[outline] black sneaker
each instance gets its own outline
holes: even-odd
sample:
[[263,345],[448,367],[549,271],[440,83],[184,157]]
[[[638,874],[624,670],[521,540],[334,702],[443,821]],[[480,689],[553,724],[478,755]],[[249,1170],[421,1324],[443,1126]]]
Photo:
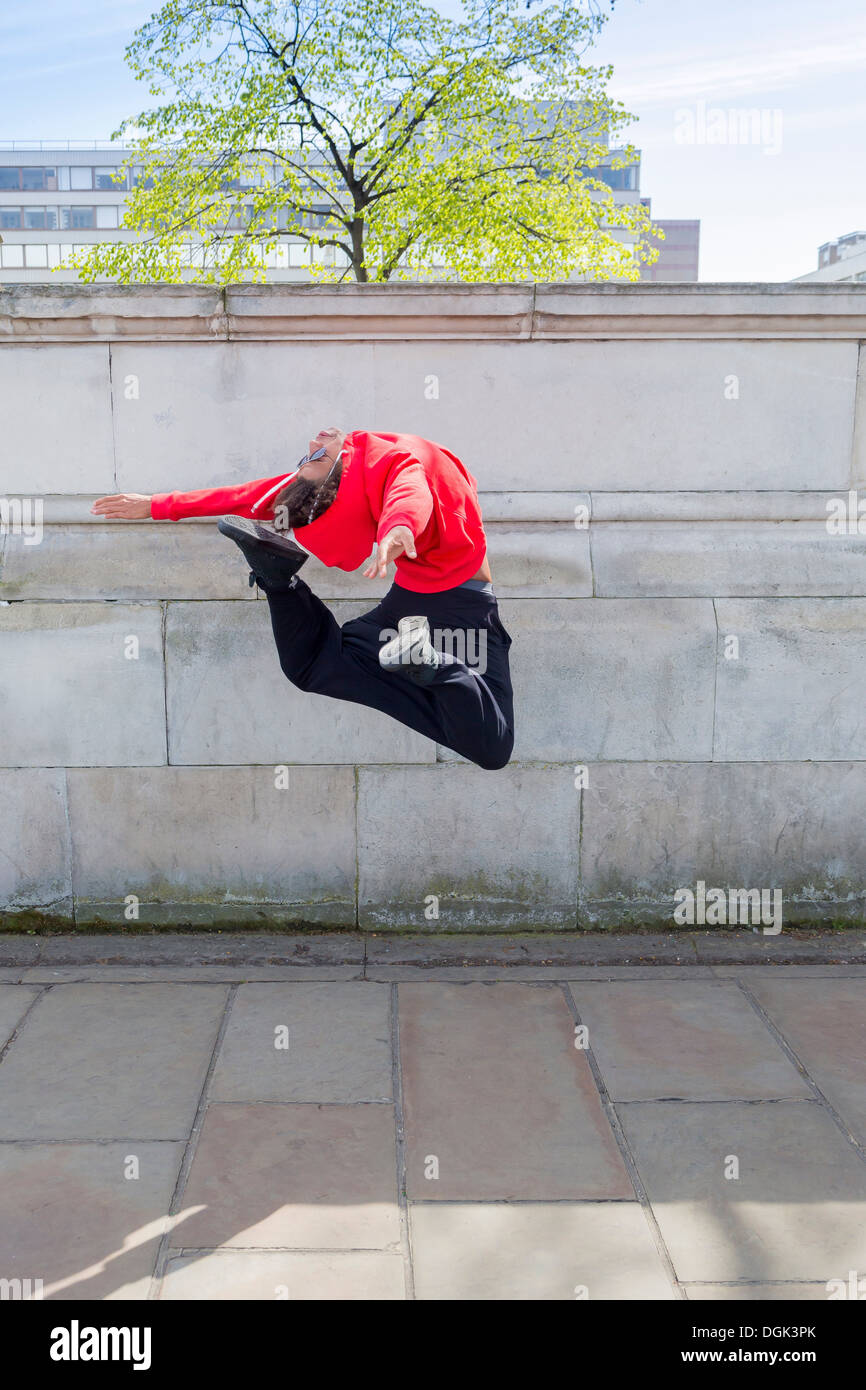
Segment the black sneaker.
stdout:
[[266,592],[268,587],[278,590],[293,587],[295,574],[308,559],[308,552],[287,536],[282,536],[272,528],[247,518],[231,515],[219,519],[218,530],[237,544],[251,567],[250,587],[258,581]]
[[404,675],[421,685],[430,684],[440,664],[440,658],[430,639],[429,623],[425,616],[408,616],[398,619],[398,635],[383,645],[379,652],[379,662],[383,670]]

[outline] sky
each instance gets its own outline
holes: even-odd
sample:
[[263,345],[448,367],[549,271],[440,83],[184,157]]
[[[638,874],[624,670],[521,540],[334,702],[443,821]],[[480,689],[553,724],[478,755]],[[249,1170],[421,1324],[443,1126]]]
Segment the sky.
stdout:
[[[701,281],[782,281],[815,269],[818,245],[866,225],[866,4],[859,0],[723,0],[616,0],[612,15],[585,62],[614,65],[609,90],[635,117],[625,136],[642,151],[641,194],[652,198],[652,217],[701,219]],[[154,101],[125,65],[124,50],[136,29],[157,7],[155,0],[43,0],[37,5],[7,5],[0,12],[0,140],[100,139]],[[757,112],[747,123],[745,143],[740,136],[739,111]],[[440,7],[454,13],[454,0],[440,0]]]

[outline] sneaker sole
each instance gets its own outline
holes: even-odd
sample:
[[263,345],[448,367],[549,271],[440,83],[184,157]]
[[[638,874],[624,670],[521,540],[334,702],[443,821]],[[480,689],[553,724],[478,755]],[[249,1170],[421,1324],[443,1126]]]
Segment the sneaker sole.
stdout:
[[277,535],[261,534],[262,528],[256,523],[243,518],[221,518],[218,522],[218,529],[222,534],[236,542],[252,542],[267,552],[285,559],[297,559],[302,565],[308,557],[308,553],[288,538],[282,538]]

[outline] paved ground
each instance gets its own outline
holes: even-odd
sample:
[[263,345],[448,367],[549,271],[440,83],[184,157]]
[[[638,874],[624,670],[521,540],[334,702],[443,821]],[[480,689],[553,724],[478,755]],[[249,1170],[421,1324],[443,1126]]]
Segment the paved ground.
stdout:
[[42,1279],[43,1296],[58,1299],[780,1299],[825,1299],[866,1281],[866,946],[862,933],[785,933],[785,941],[741,933],[588,938],[134,937],[0,937],[0,1278]]

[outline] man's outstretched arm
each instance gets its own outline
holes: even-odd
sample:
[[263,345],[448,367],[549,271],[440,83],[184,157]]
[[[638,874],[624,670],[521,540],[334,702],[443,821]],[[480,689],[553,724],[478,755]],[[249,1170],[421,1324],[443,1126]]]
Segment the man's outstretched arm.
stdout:
[[[126,493],[104,496],[96,500],[91,509],[92,514],[108,518],[138,520],[144,519],[175,520],[200,516],[219,516],[227,513],[269,519],[273,516],[273,497],[287,477],[257,479],[237,486],[182,492],[160,493],[151,495]],[[253,513],[252,508],[257,500],[266,498]]]

